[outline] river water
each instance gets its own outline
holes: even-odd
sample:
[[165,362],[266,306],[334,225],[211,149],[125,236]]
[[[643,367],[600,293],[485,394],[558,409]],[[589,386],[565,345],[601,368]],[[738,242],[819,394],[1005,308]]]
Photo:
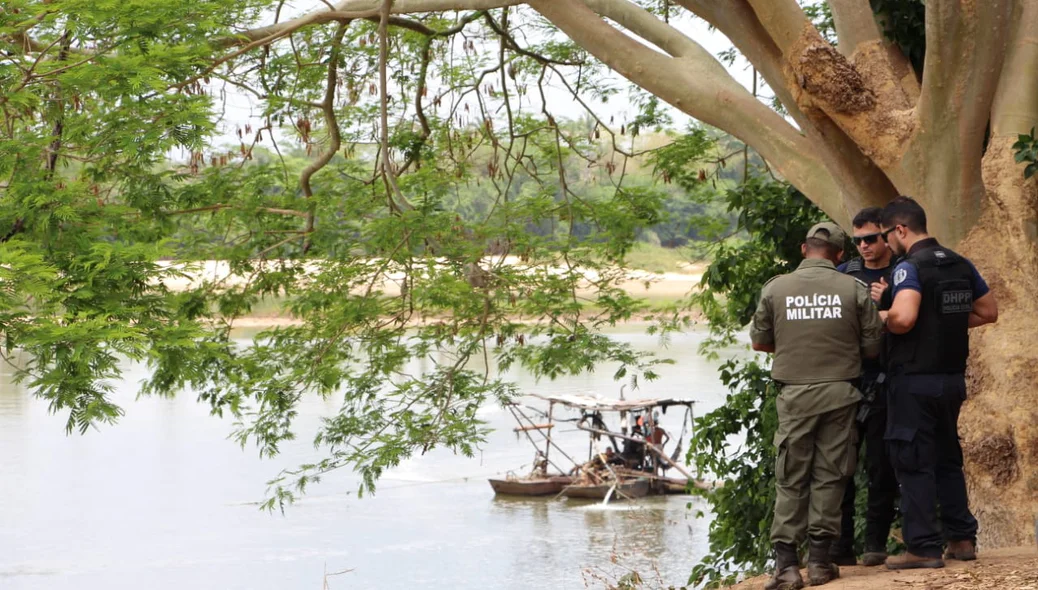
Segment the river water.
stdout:
[[[274,460],[260,460],[253,448],[242,449],[227,438],[232,423],[214,417],[188,392],[171,399],[147,398],[133,401],[146,368],[130,365],[116,392],[127,414],[116,425],[66,437],[63,416],[49,415],[46,404],[11,382],[10,368],[0,368],[0,586],[5,590],[47,589],[52,590],[323,589],[408,588],[453,589],[598,588],[634,569],[646,579],[681,585],[707,548],[707,519],[695,515],[708,507],[701,500],[675,496],[608,505],[560,499],[496,499],[485,477],[528,469],[533,453],[529,442],[512,432],[513,418],[501,407],[485,407],[482,416],[496,429],[480,453],[471,459],[437,451],[408,461],[386,474],[373,497],[356,498],[357,478],[349,473],[330,474],[283,514],[259,511],[267,482],[283,468],[318,458],[309,441],[321,417],[336,412],[338,401],[307,397],[299,409],[298,438]],[[696,354],[704,333],[698,330],[672,337],[666,347],[636,326],[614,330],[615,337],[678,362],[660,369],[660,379],[625,397],[689,396],[699,400],[697,415],[722,402],[725,393],[717,378],[716,363]],[[541,383],[516,370],[509,375],[527,392],[596,394],[617,398],[619,389],[610,367],[585,375]],[[575,459],[587,459],[588,437],[563,422],[555,435]],[[676,439],[685,416],[674,407],[661,422]]]

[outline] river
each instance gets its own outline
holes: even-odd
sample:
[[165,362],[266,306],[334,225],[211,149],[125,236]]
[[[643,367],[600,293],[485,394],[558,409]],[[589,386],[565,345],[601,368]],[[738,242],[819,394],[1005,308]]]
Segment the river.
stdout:
[[[0,370],[0,587],[5,590],[55,590],[322,589],[326,579],[328,589],[410,588],[453,589],[598,588],[632,570],[651,580],[680,585],[707,548],[707,519],[695,515],[708,507],[702,501],[680,495],[605,506],[565,499],[496,499],[485,477],[527,469],[533,455],[529,442],[512,432],[512,416],[500,407],[485,407],[481,414],[496,429],[474,459],[438,451],[407,461],[383,476],[374,497],[356,498],[357,478],[348,472],[332,473],[283,515],[259,510],[267,482],[283,468],[319,458],[309,441],[321,417],[335,412],[339,402],[310,396],[299,406],[298,439],[283,446],[280,457],[262,461],[251,446],[243,450],[227,438],[232,428],[230,420],[212,417],[189,391],[174,398],[134,398],[147,368],[133,364],[115,390],[127,413],[117,424],[84,434],[65,435],[64,416],[49,415],[46,404],[12,382],[9,366]],[[615,337],[678,362],[660,368],[661,378],[626,397],[690,396],[698,400],[697,415],[716,407],[724,398],[714,362],[696,354],[705,332],[694,330],[671,338],[666,347],[637,326],[614,329]],[[587,375],[538,382],[518,370],[509,375],[527,392],[619,395],[609,366]],[[577,458],[587,458],[588,438],[563,422],[556,437]],[[681,432],[683,414],[675,408],[663,417],[662,424],[673,437]]]

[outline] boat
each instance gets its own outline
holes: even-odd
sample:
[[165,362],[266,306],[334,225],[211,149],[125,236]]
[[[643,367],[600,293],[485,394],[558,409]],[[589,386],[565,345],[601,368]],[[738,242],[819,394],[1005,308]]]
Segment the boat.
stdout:
[[[641,498],[648,495],[685,494],[690,482],[694,488],[711,485],[695,479],[680,465],[681,441],[686,437],[686,428],[695,423],[692,413],[693,399],[673,397],[627,400],[621,388],[620,399],[603,399],[596,396],[527,394],[547,402],[547,413],[524,405],[517,401],[504,405],[517,421],[516,436],[525,436],[536,450],[529,475],[488,480],[496,494],[531,496],[559,494],[569,497],[603,500]],[[590,436],[587,461],[577,460],[558,445],[552,434],[557,421],[569,422]],[[675,406],[685,411],[676,447],[670,455],[663,453],[663,446],[671,437],[657,424],[659,413]],[[620,421],[619,432],[607,426],[604,414],[617,414]],[[573,418],[560,418],[554,414],[557,406],[579,414]],[[665,477],[665,471],[672,468],[685,478]],[[536,421],[523,411],[530,410],[544,419]],[[567,470],[559,466],[563,459],[574,467]],[[549,469],[558,474],[549,477]]]
[[572,484],[573,478],[565,475],[555,475],[546,477],[514,478],[498,479],[492,478],[488,480],[495,493],[499,495],[528,496],[558,495],[567,485]]
[[565,486],[561,492],[565,497],[604,500],[612,493],[611,499],[635,499],[645,497],[650,491],[649,479],[644,478],[633,480],[626,480],[617,485],[609,483],[595,484],[573,484]]
[[[689,480],[679,478],[661,477],[659,482],[662,493],[669,495],[682,495],[687,493],[687,489],[689,484]],[[693,484],[697,488],[699,483],[698,481]]]
[[612,469],[619,478],[633,478],[644,477],[650,481],[650,494],[669,495],[688,495],[690,487],[707,491],[717,489],[720,484],[699,479],[690,479],[682,477],[673,477],[659,476],[620,467]]

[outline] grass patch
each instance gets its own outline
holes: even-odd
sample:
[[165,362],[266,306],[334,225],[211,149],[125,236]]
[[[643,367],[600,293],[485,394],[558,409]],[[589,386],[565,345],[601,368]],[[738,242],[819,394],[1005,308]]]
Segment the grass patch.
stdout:
[[627,268],[644,270],[657,273],[672,272],[689,272],[687,265],[698,262],[691,247],[671,248],[666,248],[649,244],[644,242],[636,242],[625,258]]

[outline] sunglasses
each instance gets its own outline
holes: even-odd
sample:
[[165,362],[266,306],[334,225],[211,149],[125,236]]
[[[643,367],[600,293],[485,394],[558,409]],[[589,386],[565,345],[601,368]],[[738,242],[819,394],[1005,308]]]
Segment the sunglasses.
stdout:
[[895,230],[898,226],[899,225],[896,225],[884,231],[880,232],[880,236],[885,242],[888,241],[888,235]]
[[851,238],[854,245],[857,246],[863,242],[870,245],[876,243],[879,238],[881,237],[882,233],[876,233],[860,236],[854,236]]

